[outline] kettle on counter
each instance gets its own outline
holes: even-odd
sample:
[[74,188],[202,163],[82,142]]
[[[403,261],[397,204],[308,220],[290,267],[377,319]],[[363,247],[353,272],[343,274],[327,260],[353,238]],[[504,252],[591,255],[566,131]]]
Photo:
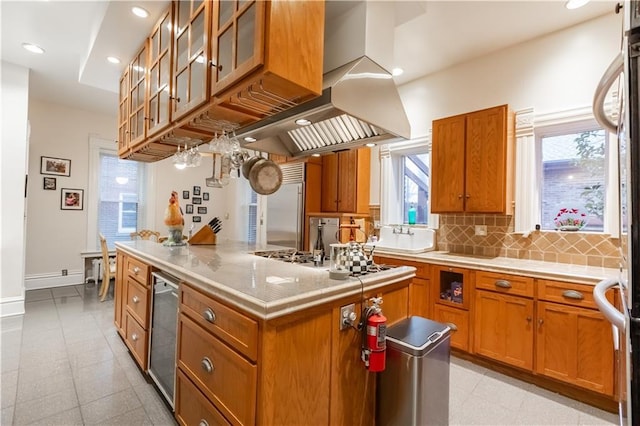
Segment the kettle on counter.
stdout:
[[363,247],[358,243],[351,241],[347,247],[345,247],[344,260],[344,264],[347,270],[353,275],[359,275],[367,273],[373,261],[373,251],[370,252],[368,256],[364,251]]

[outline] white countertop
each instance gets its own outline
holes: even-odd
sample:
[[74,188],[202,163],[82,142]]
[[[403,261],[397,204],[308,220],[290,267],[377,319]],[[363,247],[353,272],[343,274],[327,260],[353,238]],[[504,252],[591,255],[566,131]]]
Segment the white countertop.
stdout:
[[448,266],[468,268],[487,271],[509,273],[529,276],[537,278],[557,280],[590,284],[594,284],[606,278],[619,278],[619,269],[579,265],[500,257],[487,257],[452,253],[444,251],[431,251],[418,254],[404,254],[397,252],[386,252],[382,250],[376,250],[375,255]]
[[367,290],[374,289],[415,276],[415,267],[397,267],[387,271],[339,280],[330,279],[327,263],[323,269],[254,256],[253,251],[278,249],[282,247],[269,246],[257,247],[251,244],[236,242],[222,242],[217,245],[201,245],[174,247],[167,247],[152,241],[139,240],[116,243],[116,248],[195,286],[210,294],[262,319],[270,319],[318,305],[347,296],[360,294],[363,288]]

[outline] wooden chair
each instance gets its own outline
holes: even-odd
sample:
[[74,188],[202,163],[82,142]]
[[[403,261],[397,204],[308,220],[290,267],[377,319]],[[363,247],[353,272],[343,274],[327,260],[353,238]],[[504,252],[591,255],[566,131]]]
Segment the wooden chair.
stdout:
[[116,273],[116,264],[110,262],[108,251],[107,243],[106,239],[103,234],[99,233],[102,254],[103,274],[102,283],[99,292],[101,299],[99,300],[104,301],[108,292],[109,287],[111,279],[115,279]]
[[131,240],[136,240],[134,239],[139,238],[142,240],[151,240],[153,236],[154,237],[156,242],[159,242],[160,234],[158,231],[145,230],[144,229],[137,232],[133,232],[130,234]]

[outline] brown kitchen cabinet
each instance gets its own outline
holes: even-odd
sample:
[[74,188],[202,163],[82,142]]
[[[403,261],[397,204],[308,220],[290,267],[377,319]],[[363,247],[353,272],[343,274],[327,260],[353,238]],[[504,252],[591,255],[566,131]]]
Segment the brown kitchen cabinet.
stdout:
[[173,120],[178,120],[209,100],[208,79],[209,57],[209,48],[208,44],[209,38],[212,2],[197,0],[182,0],[175,3],[175,25],[173,51],[173,75],[172,108]]
[[469,311],[471,303],[473,289],[472,280],[472,271],[462,268],[443,266],[432,266],[432,295],[434,302],[434,320],[450,325],[452,330],[451,341],[451,346],[469,352],[470,344],[470,318]]
[[118,155],[122,157],[126,155],[128,151],[129,133],[129,74],[129,66],[126,66],[120,79],[119,84],[119,98],[118,121]]
[[412,280],[409,290],[409,316],[420,316],[426,318],[432,317],[432,307],[433,303],[430,285],[430,265],[420,262],[409,261],[390,257],[380,256],[374,256],[374,263],[382,265],[411,266],[416,268],[416,275]]
[[126,308],[125,301],[126,301],[124,292],[125,278],[124,280],[125,258],[127,256],[120,252],[116,252],[116,274],[114,286],[114,322],[117,332],[124,338],[126,335],[124,321],[124,309]]
[[146,75],[148,54],[147,45],[148,41],[145,41],[129,66],[129,84],[128,88],[129,92],[128,99],[128,134],[126,151],[132,149],[137,145],[143,142],[146,136],[145,129],[146,105]]
[[369,213],[370,165],[370,148],[361,148],[356,150],[344,151],[322,156],[322,184],[321,207],[323,212]]
[[171,29],[173,20],[173,3],[169,8],[165,11],[156,24],[148,40],[149,58],[148,90],[147,105],[147,116],[145,120],[146,128],[146,135],[150,137],[166,129],[171,121],[171,99],[172,78],[171,60],[173,41]]
[[456,212],[509,214],[512,210],[513,190],[513,158],[514,152],[513,125],[513,115],[507,105],[495,107],[433,121],[431,211],[435,213],[449,213]]
[[614,354],[611,325],[597,309],[592,296],[593,286],[544,280],[538,280],[538,292],[536,334],[536,373],[609,396],[614,395]]
[[533,370],[534,320],[534,282],[532,278],[478,271],[475,275],[475,293],[473,327],[473,346],[475,354],[491,358],[501,362],[531,371]]

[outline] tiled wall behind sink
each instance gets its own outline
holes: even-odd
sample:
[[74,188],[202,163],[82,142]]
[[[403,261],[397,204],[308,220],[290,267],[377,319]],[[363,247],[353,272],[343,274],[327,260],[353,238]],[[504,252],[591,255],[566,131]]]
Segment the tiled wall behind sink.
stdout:
[[[437,249],[457,253],[493,257],[497,256],[573,264],[618,268],[618,240],[604,235],[592,233],[549,231],[533,232],[526,238],[518,234],[513,234],[513,216],[490,215],[448,214],[440,216],[440,226],[436,235]],[[487,225],[487,236],[475,236],[475,225]]]

